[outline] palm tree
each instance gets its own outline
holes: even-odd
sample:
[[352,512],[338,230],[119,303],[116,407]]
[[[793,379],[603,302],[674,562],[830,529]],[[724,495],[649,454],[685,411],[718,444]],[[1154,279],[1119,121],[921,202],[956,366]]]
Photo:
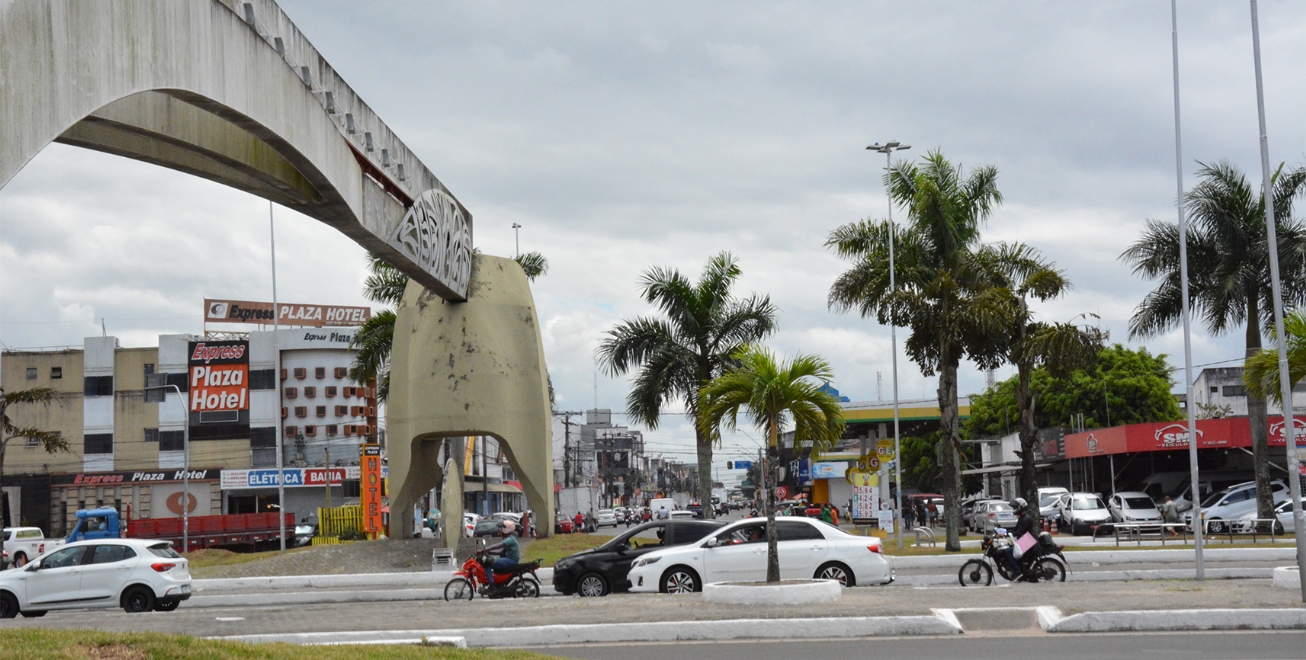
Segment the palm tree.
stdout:
[[[767,435],[769,462],[773,469],[779,463],[778,440],[784,426],[793,423],[795,449],[810,440],[813,451],[819,451],[838,441],[845,428],[842,408],[837,398],[822,387],[834,377],[828,362],[819,357],[799,355],[789,362],[777,362],[775,355],[763,348],[748,345],[734,354],[738,367],[716,378],[701,390],[700,434],[718,436],[721,428],[735,430],[741,410]],[[768,557],[767,582],[780,581],[774,506],[775,490],[768,487],[766,501]]]
[[1036,398],[1031,389],[1033,371],[1042,366],[1057,377],[1092,365],[1102,344],[1103,333],[1096,328],[1081,328],[1071,323],[1048,323],[1034,320],[1028,299],[1043,301],[1062,296],[1072,285],[1054,265],[1044,260],[1037,250],[1021,243],[999,244],[981,249],[979,257],[996,285],[1008,290],[1015,305],[1011,313],[1012,327],[1005,333],[1009,343],[1006,349],[1007,360],[1017,367],[1015,397],[1018,411],[1021,466],[1021,493],[1028,503],[1038,502],[1033,449],[1038,440],[1038,428],[1035,422]]
[[[886,177],[891,199],[909,209],[906,227],[891,226],[886,222],[859,221],[836,229],[825,243],[840,256],[855,263],[833,283],[827,300],[831,309],[841,312],[853,309],[882,323],[911,328],[904,349],[926,376],[939,375],[938,399],[944,449],[940,452],[947,525],[947,550],[960,551],[960,432],[958,412],[957,373],[962,356],[968,356],[983,368],[994,368],[1002,361],[1002,338],[1011,326],[1011,292],[992,285],[984,264],[975,254],[979,248],[979,226],[1003,200],[996,186],[997,168],[982,166],[963,179],[961,167],[952,165],[938,150],[926,154],[920,167],[905,161],[895,162]],[[896,291],[889,287],[889,247],[891,230],[895,247]]]
[[[9,414],[9,406],[21,404],[41,404],[47,406],[58,398],[58,392],[52,388],[40,387],[26,390],[7,392],[0,387],[0,493],[4,492],[3,487],[4,461],[8,443],[12,440],[19,438],[35,440],[47,453],[70,450],[70,443],[58,432],[52,432],[33,427],[18,427],[12,421]],[[0,523],[5,528],[17,523],[8,519],[8,507],[0,506],[0,514],[4,515]],[[4,500],[0,494],[0,503]]]
[[[1261,353],[1247,358],[1244,379],[1249,395],[1266,396],[1282,409],[1283,405],[1277,347],[1277,338]],[[1294,388],[1306,377],[1306,312],[1299,310],[1285,315],[1284,328],[1287,339],[1287,350],[1290,386]]]
[[710,505],[713,446],[720,438],[700,422],[699,393],[706,384],[738,365],[734,355],[742,347],[762,339],[774,330],[776,310],[768,296],[753,295],[743,300],[734,299],[731,289],[742,272],[733,256],[724,251],[711,259],[696,283],[691,282],[677,270],[654,266],[645,272],[642,282],[644,299],[661,310],[662,318],[641,317],[622,322],[609,332],[596,353],[606,372],[614,376],[638,369],[627,397],[627,408],[632,420],[656,430],[663,404],[680,400],[695,427],[699,474],[698,497],[708,518],[715,516]]
[[[1185,206],[1192,219],[1187,234],[1191,307],[1195,317],[1201,318],[1210,334],[1219,335],[1244,325],[1246,358],[1252,358],[1262,351],[1262,336],[1272,328],[1273,311],[1263,195],[1231,163],[1220,161],[1212,165],[1200,164],[1197,185],[1186,195]],[[1143,299],[1130,322],[1130,338],[1153,336],[1169,331],[1179,323],[1182,307],[1177,224],[1148,219],[1143,236],[1120,256],[1135,273],[1161,282]],[[1306,167],[1285,171],[1282,164],[1272,178],[1284,304],[1295,307],[1306,301],[1306,225],[1292,217],[1294,199],[1306,189]],[[1267,398],[1249,392],[1247,399],[1257,487],[1258,517],[1271,518],[1273,507],[1268,453]]]
[[[349,378],[360,384],[375,382],[377,386],[377,399],[384,402],[388,397],[390,378],[390,360],[396,316],[394,309],[383,309],[363,324],[351,343],[351,348],[357,352],[350,368]],[[375,302],[397,307],[403,296],[409,281],[407,276],[389,264],[374,255],[369,255],[369,274],[364,284],[364,295]],[[537,251],[518,255],[515,259],[522,267],[531,283],[541,275],[546,274],[549,266],[546,258]],[[552,402],[552,386],[550,381],[550,399]]]

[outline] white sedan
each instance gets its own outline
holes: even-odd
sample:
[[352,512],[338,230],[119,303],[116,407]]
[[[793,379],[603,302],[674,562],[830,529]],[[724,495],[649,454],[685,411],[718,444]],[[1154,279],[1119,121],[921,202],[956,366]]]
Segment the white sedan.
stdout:
[[[638,559],[629,573],[632,592],[686,593],[700,591],[705,583],[762,581],[766,579],[767,551],[765,520],[750,518],[731,524],[699,542],[651,552]],[[833,579],[845,586],[889,583],[893,581],[893,571],[884,555],[881,539],[852,535],[822,521],[807,518],[785,517],[776,521],[778,538],[777,549],[782,579]]]
[[615,527],[618,523],[616,516],[615,511],[611,509],[602,509],[597,512],[596,527],[611,526]]
[[72,543],[41,555],[23,568],[0,573],[0,618],[12,618],[21,613],[24,617],[40,617],[50,610],[121,607],[128,612],[172,611],[192,594],[188,562],[172,549],[170,542],[138,539],[101,539]]

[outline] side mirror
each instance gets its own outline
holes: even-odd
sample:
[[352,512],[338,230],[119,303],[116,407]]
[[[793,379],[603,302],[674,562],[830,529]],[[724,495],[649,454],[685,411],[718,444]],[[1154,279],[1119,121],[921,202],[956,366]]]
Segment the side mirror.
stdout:
[[24,569],[29,572],[33,572],[41,568],[42,562],[40,561],[35,561],[28,564]]
[[715,537],[710,537],[706,542],[704,546],[710,548],[714,548],[718,546],[720,541]]

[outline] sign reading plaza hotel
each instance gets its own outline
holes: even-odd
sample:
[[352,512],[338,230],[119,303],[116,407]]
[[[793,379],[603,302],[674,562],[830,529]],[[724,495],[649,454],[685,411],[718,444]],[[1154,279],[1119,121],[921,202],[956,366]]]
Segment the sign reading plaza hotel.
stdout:
[[[370,308],[366,307],[277,303],[280,310],[279,324],[288,326],[333,327],[351,327],[361,325],[370,318]],[[266,325],[273,325],[273,303],[267,302],[205,299],[205,323],[236,323]]]
[[249,437],[249,342],[243,341],[193,341],[189,343],[188,376],[190,440],[236,439]]

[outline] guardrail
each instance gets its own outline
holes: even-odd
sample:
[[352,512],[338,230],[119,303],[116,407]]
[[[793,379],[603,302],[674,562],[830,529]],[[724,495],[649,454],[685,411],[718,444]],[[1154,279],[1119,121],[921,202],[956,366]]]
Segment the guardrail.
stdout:
[[[1168,538],[1184,544],[1188,543],[1190,532],[1190,523],[1162,523],[1152,522],[1130,523],[1104,523],[1095,528],[1092,541],[1096,542],[1100,533],[1113,535],[1118,547],[1123,536],[1126,542],[1133,540],[1140,546],[1144,537],[1159,539],[1163,547]],[[1236,536],[1251,536],[1252,542],[1256,543],[1259,537],[1268,537],[1272,543],[1278,538],[1278,520],[1261,518],[1225,521],[1221,532],[1212,532],[1208,520],[1205,537],[1210,538],[1225,536],[1231,544]]]

